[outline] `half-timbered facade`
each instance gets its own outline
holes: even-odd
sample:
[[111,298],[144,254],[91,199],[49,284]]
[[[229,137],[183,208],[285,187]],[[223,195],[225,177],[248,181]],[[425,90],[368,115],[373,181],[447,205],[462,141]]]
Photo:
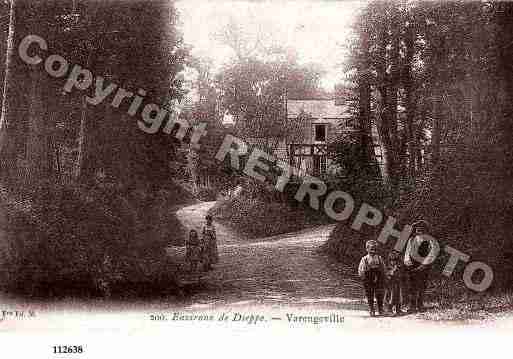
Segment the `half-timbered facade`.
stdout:
[[[278,151],[283,159],[287,159],[289,163],[300,171],[300,175],[307,174],[317,176],[336,173],[339,169],[332,161],[328,152],[330,143],[346,134],[355,130],[355,126],[349,112],[347,105],[334,99],[287,99],[285,104],[287,121],[295,120],[302,121],[304,128],[302,139],[286,144]],[[383,163],[376,130],[373,126],[373,136],[378,164]]]

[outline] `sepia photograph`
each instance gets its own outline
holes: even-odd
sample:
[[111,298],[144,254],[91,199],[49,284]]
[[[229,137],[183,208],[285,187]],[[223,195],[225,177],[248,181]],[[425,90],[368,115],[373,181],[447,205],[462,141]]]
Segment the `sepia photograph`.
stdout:
[[[341,355],[334,341],[356,346],[346,356],[361,355],[361,349],[399,351],[388,335],[468,334],[467,341],[484,334],[497,338],[513,330],[513,1],[378,0],[368,1],[299,0],[0,0],[0,348],[23,347],[32,334],[40,340],[19,357],[105,357],[108,335],[150,334],[161,343],[145,354],[134,349],[143,341],[123,339],[126,357],[161,357],[179,353],[159,345],[179,346],[190,357],[209,355],[231,334],[269,351],[265,344],[289,335],[300,356]],[[298,349],[314,338],[325,343],[323,354]],[[406,344],[395,357],[414,356]]]

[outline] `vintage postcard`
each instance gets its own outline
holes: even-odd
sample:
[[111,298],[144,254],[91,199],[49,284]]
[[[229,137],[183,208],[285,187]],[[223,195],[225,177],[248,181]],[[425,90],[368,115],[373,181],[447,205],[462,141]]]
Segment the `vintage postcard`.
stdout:
[[[389,352],[401,356],[433,356],[433,351],[462,356],[491,355],[513,326],[513,2],[482,1],[176,0],[2,0],[0,6],[0,351],[24,358],[76,357],[81,358],[212,355],[217,350],[229,356],[285,355],[290,356],[358,355]],[[468,345],[456,346],[446,338],[464,338]],[[497,344],[477,345],[484,335]],[[394,343],[392,335],[400,333],[404,339]]]

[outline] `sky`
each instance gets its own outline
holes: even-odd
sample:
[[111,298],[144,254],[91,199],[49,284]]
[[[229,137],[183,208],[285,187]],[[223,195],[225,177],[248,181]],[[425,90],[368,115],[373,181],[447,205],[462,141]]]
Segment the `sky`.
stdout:
[[350,27],[358,11],[364,4],[359,1],[349,1],[317,0],[305,1],[301,0],[245,1],[202,0],[179,0],[176,5],[180,13],[180,20],[185,42],[193,46],[193,54],[198,56],[209,57],[217,70],[224,63],[228,61],[233,54],[230,48],[223,44],[216,35],[232,19],[245,26],[244,31],[251,35],[255,35],[259,28],[271,36],[276,43],[294,50],[300,63],[307,63],[312,62],[320,64],[326,70],[326,74],[321,81],[321,85],[328,90],[332,90],[334,85],[340,81],[341,77],[340,65],[344,62],[344,46],[347,42],[350,34]]

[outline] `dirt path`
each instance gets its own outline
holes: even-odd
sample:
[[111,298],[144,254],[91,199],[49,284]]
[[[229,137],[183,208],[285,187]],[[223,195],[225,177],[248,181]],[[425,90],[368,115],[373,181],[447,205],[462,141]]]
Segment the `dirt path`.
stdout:
[[[347,324],[345,328],[369,330],[385,329],[395,331],[418,328],[436,330],[445,328],[450,330],[461,325],[470,326],[482,326],[482,321],[440,321],[426,320],[421,316],[410,315],[397,318],[389,317],[369,318],[362,288],[354,269],[331,261],[319,252],[319,248],[326,240],[333,227],[328,225],[304,230],[303,231],[249,241],[221,223],[215,223],[218,236],[220,263],[200,283],[187,288],[185,307],[191,310],[210,310],[218,307],[232,310],[264,310],[282,318],[286,316],[286,311],[310,315],[335,311],[344,315]],[[215,202],[204,202],[180,209],[177,213],[178,219],[188,228],[201,229],[207,211]],[[495,320],[487,324],[497,328],[510,327],[513,323],[513,317],[507,316],[501,320]]]
[[[322,226],[294,233],[264,238],[257,241],[247,241],[222,224],[216,222],[220,260],[215,270],[208,275],[199,286],[191,289],[191,301],[196,303],[224,305],[238,303],[252,304],[321,305],[325,307],[333,306],[363,310],[362,292],[359,284],[354,276],[354,271],[335,263],[330,263],[317,251],[329,234],[333,226]],[[201,229],[205,215],[214,202],[205,202],[180,209],[177,213],[178,219],[188,228]]]
[[[331,262],[318,250],[326,240],[333,226],[321,226],[294,233],[264,238],[249,242],[224,225],[216,223],[220,261],[216,268],[199,283],[185,287],[187,302],[183,303],[184,309],[199,311],[217,309],[254,313],[260,311],[282,318],[281,322],[286,322],[287,312],[307,316],[317,313],[321,315],[334,312],[342,314],[346,320],[345,328],[371,330],[385,328],[389,330],[400,330],[417,326],[439,328],[441,323],[428,322],[411,316],[397,318],[385,317],[373,319],[369,318],[363,292],[354,270],[338,263]],[[177,217],[186,227],[201,229],[205,215],[214,202],[196,204],[180,209],[177,213]]]

